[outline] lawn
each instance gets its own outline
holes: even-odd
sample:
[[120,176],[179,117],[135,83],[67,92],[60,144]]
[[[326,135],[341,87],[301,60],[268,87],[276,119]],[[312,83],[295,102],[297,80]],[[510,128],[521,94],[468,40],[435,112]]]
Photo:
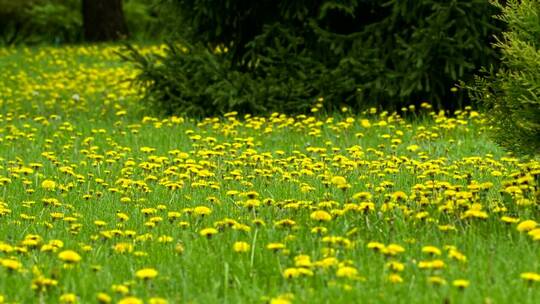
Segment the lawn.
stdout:
[[[371,109],[357,115],[347,112],[322,114],[316,102],[311,115],[288,116],[276,113],[261,118],[230,113],[222,118],[157,117],[140,102],[139,94],[127,82],[137,72],[116,56],[121,47],[105,45],[0,49],[0,303],[18,303],[360,303],[537,303],[540,293],[540,162],[522,160],[505,153],[487,138],[489,127],[483,114],[470,109],[449,113],[433,111],[428,103],[398,114]],[[160,46],[144,46],[147,51],[160,51]]]

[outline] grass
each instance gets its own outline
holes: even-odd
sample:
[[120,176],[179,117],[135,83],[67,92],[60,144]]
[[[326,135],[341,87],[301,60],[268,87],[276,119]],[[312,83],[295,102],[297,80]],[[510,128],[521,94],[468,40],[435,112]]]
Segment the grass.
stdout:
[[[378,303],[382,302],[447,303],[534,303],[540,296],[539,226],[522,231],[524,220],[539,221],[538,179],[540,175],[540,162],[516,159],[504,153],[487,138],[484,116],[469,109],[454,114],[434,113],[427,104],[405,117],[383,112],[305,116],[236,117],[210,118],[199,121],[181,117],[156,118],[146,115],[136,92],[124,82],[136,72],[116,58],[116,46],[74,46],[61,48],[45,47],[33,49],[17,48],[0,50],[0,177],[0,294],[6,303],[90,303],[101,302],[141,303],[181,302],[198,303]],[[73,250],[82,260],[70,263],[58,256],[66,250]],[[145,279],[137,276],[139,269],[155,269],[158,276]],[[442,260],[441,269],[425,269],[426,261]],[[200,235],[204,228],[216,228],[217,234],[206,237]],[[391,270],[389,262],[403,263],[403,271]],[[426,253],[426,245],[437,247],[441,255]],[[271,250],[266,247],[272,243],[282,244],[283,249]],[[466,287],[455,287],[456,280],[465,280]],[[522,273],[533,272],[529,280],[521,277]],[[160,47],[147,47],[149,52]]]

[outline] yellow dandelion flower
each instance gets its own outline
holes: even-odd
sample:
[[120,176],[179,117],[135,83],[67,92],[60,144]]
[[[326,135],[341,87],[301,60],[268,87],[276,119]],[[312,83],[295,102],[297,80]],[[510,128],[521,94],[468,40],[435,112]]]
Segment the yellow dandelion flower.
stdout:
[[101,292],[99,293],[98,293],[96,297],[98,302],[104,304],[113,302],[112,301],[112,299],[108,294]]
[[540,282],[540,274],[532,272],[524,272],[526,273],[521,273],[520,276],[522,279],[528,282]]
[[153,297],[149,299],[148,303],[151,304],[166,304],[169,302],[166,299],[158,297]]
[[134,297],[124,297],[126,298],[122,298],[119,302],[118,300],[118,304],[143,304],[143,301],[141,299]]
[[205,206],[198,206],[193,209],[194,214],[200,216],[204,216],[208,215],[212,213],[212,210],[209,208]]
[[390,244],[386,246],[385,246],[382,251],[383,254],[393,256],[403,252],[405,252],[405,248],[397,244]]
[[153,279],[158,276],[158,272],[156,269],[152,268],[144,268],[139,270],[135,273],[135,275],[136,277],[143,280],[148,280]]
[[463,289],[467,288],[470,284],[471,283],[467,280],[461,279],[456,279],[458,280],[454,280],[452,283],[453,286],[459,288],[459,289]]
[[218,230],[214,228],[205,228],[201,230],[200,229],[199,234],[204,237],[210,238],[218,233]]
[[405,266],[404,264],[396,261],[391,261],[386,264],[386,267],[393,271],[398,272],[400,272],[404,270]]
[[536,221],[532,220],[527,220],[523,221],[518,224],[516,229],[520,232],[527,232],[534,229],[538,224]]
[[59,301],[61,303],[77,303],[77,297],[75,294],[71,293],[67,293],[60,296]]
[[41,183],[41,187],[46,190],[49,191],[53,191],[55,190],[57,186],[56,182],[55,182],[51,180],[45,180]]
[[438,248],[434,246],[425,246],[422,248],[422,252],[425,253],[433,255],[441,255],[441,250]]
[[359,273],[357,269],[353,267],[349,266],[342,266],[337,269],[336,274],[337,277],[345,278],[354,279],[358,278],[358,275]]
[[11,271],[15,271],[20,269],[22,268],[22,264],[18,261],[14,259],[0,259],[0,264],[5,268]]
[[64,262],[69,264],[73,264],[77,263],[81,260],[81,256],[76,252],[72,250],[67,250],[63,251],[58,254],[58,258]]
[[395,273],[391,274],[387,278],[389,282],[394,284],[401,283],[404,281],[402,277],[398,274]]
[[301,274],[298,268],[288,268],[284,270],[282,274],[284,278],[290,279],[293,278],[299,277]]
[[438,276],[432,276],[428,277],[428,282],[434,285],[444,285],[446,284],[446,280]]
[[367,244],[367,248],[372,249],[375,251],[382,251],[385,247],[386,246],[382,243],[378,242],[370,242]]
[[319,210],[312,212],[310,216],[311,219],[314,220],[322,222],[324,221],[325,222],[332,220],[332,216],[327,212],[323,210]]
[[248,252],[250,248],[250,245],[246,242],[240,241],[234,243],[233,248],[234,251],[239,253]]

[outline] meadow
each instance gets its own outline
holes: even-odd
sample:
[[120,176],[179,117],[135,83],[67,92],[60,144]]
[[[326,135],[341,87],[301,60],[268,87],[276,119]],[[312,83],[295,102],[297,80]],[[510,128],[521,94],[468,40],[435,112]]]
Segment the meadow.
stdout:
[[[149,113],[128,81],[137,71],[118,59],[119,45],[86,46],[0,48],[0,269],[0,303],[478,303],[536,303],[540,296],[540,161],[520,159],[498,148],[488,137],[489,125],[484,115],[470,108],[450,113],[433,110],[429,104],[404,109],[400,115],[373,108],[357,115],[344,108],[340,113],[322,114],[322,101],[315,101],[311,114],[293,116],[277,113],[256,117],[230,113],[220,118],[158,117]],[[160,51],[161,46],[144,46],[144,51]]]

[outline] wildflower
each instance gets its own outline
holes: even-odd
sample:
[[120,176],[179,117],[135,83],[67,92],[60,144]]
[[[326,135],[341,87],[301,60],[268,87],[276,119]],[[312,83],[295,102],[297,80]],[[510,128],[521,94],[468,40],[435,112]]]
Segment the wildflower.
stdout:
[[166,299],[158,297],[153,297],[149,299],[148,303],[151,304],[166,304],[169,302]]
[[467,260],[466,256],[457,250],[452,248],[452,249],[449,250],[448,255],[451,259],[452,258],[461,262],[466,262]]
[[385,247],[385,245],[381,243],[377,242],[370,242],[367,244],[367,248],[372,249],[375,251],[382,251]]
[[343,190],[351,187],[347,182],[347,181],[344,177],[340,176],[333,176],[331,179],[331,183],[337,187],[338,189],[342,189]]
[[114,285],[112,286],[112,290],[117,293],[123,295],[127,295],[129,292],[129,287],[123,284],[117,284],[119,285]]
[[116,304],[143,304],[143,301],[138,298],[134,297],[126,297],[122,299]]
[[194,211],[194,214],[202,217],[208,215],[212,213],[212,210],[210,208],[203,206],[197,206],[199,207],[195,207],[193,211]]
[[390,274],[387,279],[388,279],[388,281],[395,284],[397,283],[401,283],[403,282],[403,278],[398,274],[397,274],[393,273],[395,274]]
[[341,266],[336,272],[336,276],[339,277],[352,279],[356,279],[358,276],[358,271],[356,268],[348,266]]
[[55,190],[57,185],[56,184],[54,181],[50,180],[45,180],[41,183],[41,187],[46,190],[49,191],[53,191]]
[[81,259],[80,255],[76,252],[72,250],[67,250],[60,252],[58,255],[59,259],[66,263],[70,264],[74,264],[79,262]]
[[76,303],[77,301],[77,296],[75,294],[71,293],[67,293],[60,296],[60,300],[59,298],[60,303]]
[[436,247],[432,246],[425,246],[422,248],[422,252],[425,253],[433,255],[441,255],[441,250]]
[[15,271],[20,269],[22,266],[22,264],[18,261],[14,259],[0,259],[0,264],[5,268],[11,271]]
[[418,267],[421,269],[441,269],[445,267],[445,265],[444,261],[440,260],[436,259],[438,260],[426,261],[421,261],[418,263]]
[[101,292],[97,294],[97,299],[99,303],[104,303],[102,304],[111,303],[112,301],[112,299],[108,294]]
[[199,231],[199,233],[200,235],[205,237],[210,238],[216,234],[218,233],[217,229],[213,228],[205,228]]
[[526,273],[521,273],[520,276],[522,279],[528,282],[540,282],[540,274],[532,272],[524,272]]
[[294,299],[294,295],[289,293],[287,294],[280,295],[277,297],[273,298],[270,300],[270,304],[291,304],[293,299]]
[[243,242],[239,241],[241,242],[235,242],[233,246],[233,250],[236,252],[240,253],[249,251],[250,247],[250,246],[247,242]]
[[506,216],[502,216],[501,218],[501,222],[502,221],[509,224],[515,223],[519,222],[519,218],[517,218]]
[[471,283],[467,280],[461,279],[456,279],[458,280],[454,280],[452,283],[453,286],[459,288],[459,289],[463,289],[467,288],[470,284]]
[[386,255],[390,255],[392,256],[396,255],[405,251],[405,250],[402,246],[395,244],[389,244],[389,245],[383,248],[382,253]]
[[429,277],[428,278],[428,282],[434,285],[442,285],[446,284],[446,281],[442,278],[438,276],[431,276]]
[[517,229],[520,232],[527,232],[535,228],[538,224],[536,221],[532,220],[525,220],[518,224]]
[[145,268],[139,270],[135,273],[136,277],[143,280],[148,280],[153,279],[158,276],[158,271],[152,268]]
[[393,271],[400,272],[404,270],[405,266],[404,264],[396,261],[391,261],[386,264],[386,267]]
[[311,219],[322,222],[324,221],[326,222],[331,220],[332,218],[332,216],[327,212],[323,210],[319,210],[312,212],[310,216]]
[[282,274],[283,276],[284,277],[288,279],[299,277],[301,274],[298,268],[288,268],[284,270]]

